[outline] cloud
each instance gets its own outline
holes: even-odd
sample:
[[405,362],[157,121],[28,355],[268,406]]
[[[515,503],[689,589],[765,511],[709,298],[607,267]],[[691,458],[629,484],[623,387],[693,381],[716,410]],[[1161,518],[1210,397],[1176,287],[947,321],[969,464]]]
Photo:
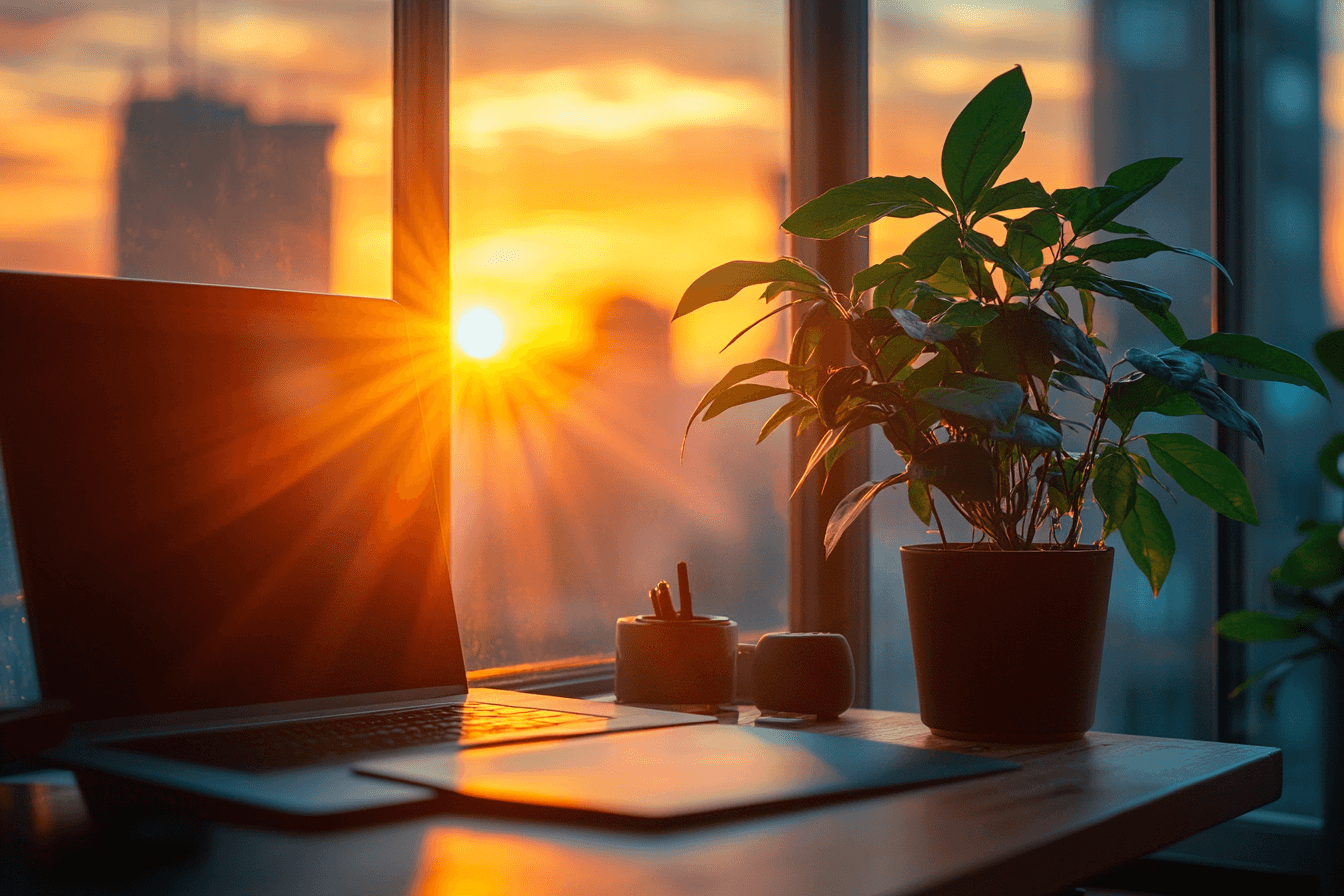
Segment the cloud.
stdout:
[[464,79],[454,84],[452,121],[456,141],[466,148],[480,150],[498,146],[506,135],[524,132],[541,132],[561,138],[595,141],[643,138],[655,132],[694,127],[753,126],[767,128],[779,127],[784,113],[779,100],[751,82],[688,77],[649,64],[627,63],[596,67],[570,67],[532,73],[503,72]]

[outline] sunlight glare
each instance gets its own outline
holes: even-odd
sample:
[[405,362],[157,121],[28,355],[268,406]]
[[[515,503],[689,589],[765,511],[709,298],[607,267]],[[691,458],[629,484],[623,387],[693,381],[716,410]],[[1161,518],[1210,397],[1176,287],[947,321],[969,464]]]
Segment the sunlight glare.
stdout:
[[475,307],[464,313],[457,324],[456,333],[457,343],[465,353],[473,358],[484,359],[495,355],[503,345],[504,331],[502,321],[496,313],[486,307]]

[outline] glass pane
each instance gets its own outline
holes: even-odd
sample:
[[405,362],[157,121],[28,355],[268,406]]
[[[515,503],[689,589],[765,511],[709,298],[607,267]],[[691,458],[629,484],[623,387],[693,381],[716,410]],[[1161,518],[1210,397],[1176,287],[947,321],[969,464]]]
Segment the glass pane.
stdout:
[[[130,4],[108,0],[55,4],[41,0],[20,0],[0,10],[0,115],[6,123],[0,150],[0,268],[180,280],[390,296],[391,8],[390,0],[353,0],[336,5],[224,0]],[[37,698],[7,523],[0,539],[0,704]]]
[[[991,78],[1021,63],[1034,96],[1025,145],[1002,177],[1039,179],[1048,190],[1103,183],[1112,169],[1145,158],[1170,155],[1185,159],[1160,187],[1124,214],[1123,221],[1146,229],[1169,244],[1210,250],[1208,12],[1204,5],[1153,0],[1035,0],[1026,11],[1021,3],[903,3],[880,0],[873,5],[872,56],[872,173],[939,177],[942,140],[959,110]],[[1209,585],[1213,531],[1212,512],[1183,493],[1177,500],[1161,499],[1178,537],[1178,556],[1157,600],[1116,536],[1117,552],[1096,729],[1181,737],[1205,736],[1210,727],[1212,594]],[[897,547],[906,542],[935,541],[908,509],[901,489],[875,504],[873,522],[873,609],[874,695],[880,707],[913,710],[917,702]],[[1115,275],[1157,285],[1175,298],[1173,309],[1191,335],[1204,335],[1209,328],[1211,283],[1208,267],[1184,256],[1159,257],[1120,265]],[[1165,348],[1162,335],[1131,309],[1101,298],[1097,305],[1098,329],[1117,360],[1128,347]],[[901,251],[931,220],[882,221],[872,228],[872,258],[875,262]],[[1155,431],[1186,431],[1209,437],[1205,418],[1162,418]],[[875,477],[899,471],[900,463],[880,439],[874,445]],[[1099,519],[1086,520],[1093,541],[1099,533]]]
[[[1256,6],[1249,27],[1252,64],[1247,115],[1254,132],[1247,151],[1252,180],[1248,213],[1253,229],[1247,281],[1248,325],[1257,335],[1312,359],[1311,344],[1328,326],[1344,324],[1339,275],[1339,219],[1340,109],[1339,53],[1343,45],[1339,0],[1320,6],[1307,0],[1287,0]],[[1273,383],[1248,383],[1247,408],[1265,427],[1266,451],[1248,450],[1248,473],[1261,523],[1247,535],[1249,607],[1290,613],[1287,593],[1271,586],[1269,574],[1302,539],[1295,531],[1304,520],[1340,520],[1340,492],[1322,480],[1315,459],[1329,434],[1344,429],[1338,385],[1326,377],[1335,387],[1333,407],[1315,393]],[[1248,741],[1281,747],[1284,754],[1284,793],[1273,809],[1311,815],[1321,813],[1322,668],[1319,660],[1306,664],[1286,678],[1273,713],[1264,709],[1259,688],[1247,698]],[[1304,641],[1251,646],[1248,667],[1256,671],[1308,646]]]
[[733,259],[770,259],[779,255],[787,144],[785,45],[786,5],[782,0],[744,3],[604,4],[547,0],[460,0],[453,5],[451,90],[453,301],[461,358],[455,369],[453,580],[469,668],[484,669],[612,653],[616,617],[651,612],[647,591],[661,579],[676,583],[676,561],[688,560],[697,612],[732,616],[745,632],[782,628],[787,621],[786,450],[781,434],[753,445],[769,407],[737,409],[691,429],[683,463],[677,457],[683,426],[699,398],[732,364],[777,352],[781,331],[774,317],[718,355],[728,337],[764,311],[747,297],[668,323],[684,288],[707,269]]

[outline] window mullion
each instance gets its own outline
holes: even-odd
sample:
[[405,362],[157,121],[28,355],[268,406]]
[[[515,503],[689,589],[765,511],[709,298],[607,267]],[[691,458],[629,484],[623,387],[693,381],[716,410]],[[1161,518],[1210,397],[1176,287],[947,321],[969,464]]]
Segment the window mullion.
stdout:
[[[790,78],[790,206],[794,208],[833,187],[868,175],[868,5],[866,0],[791,0],[789,30]],[[852,525],[829,558],[825,558],[821,540],[832,509],[846,494],[869,478],[869,455],[866,435],[861,434],[859,443],[832,467],[823,490],[821,476],[815,474],[799,491],[790,505],[790,625],[794,631],[826,631],[844,634],[853,650],[856,668],[856,705],[867,706],[870,692],[869,528],[866,517]],[[791,252],[819,270],[832,285],[847,287],[854,273],[867,266],[867,229],[824,242],[794,239]],[[831,365],[852,364],[843,326],[836,326],[819,348],[820,359]],[[791,450],[791,479],[796,481],[816,444],[817,436],[809,430],[794,439]],[[798,307],[791,310],[792,329],[801,321]]]
[[[405,307],[446,322],[449,317],[449,0],[393,0],[392,297]],[[451,480],[449,474],[451,453],[450,426],[440,426],[434,434],[435,467],[442,472],[436,484],[443,519],[446,551],[450,543]],[[445,365],[435,371],[436,397],[446,410],[451,392],[450,369]]]
[[[1245,333],[1244,291],[1249,283],[1251,249],[1246,230],[1248,203],[1246,148],[1249,112],[1246,84],[1245,27],[1247,0],[1218,0],[1212,4],[1211,75],[1213,110],[1213,254],[1226,265],[1232,282],[1214,272],[1213,331]],[[1229,701],[1226,697],[1247,675],[1247,647],[1211,634],[1215,692],[1209,696],[1210,733],[1221,741],[1244,742],[1246,737],[1245,701]],[[1247,607],[1245,525],[1218,514],[1213,565],[1215,617]],[[1240,434],[1217,424],[1217,448],[1244,469],[1244,441]],[[1219,373],[1217,383],[1244,407],[1245,392],[1241,382]]]

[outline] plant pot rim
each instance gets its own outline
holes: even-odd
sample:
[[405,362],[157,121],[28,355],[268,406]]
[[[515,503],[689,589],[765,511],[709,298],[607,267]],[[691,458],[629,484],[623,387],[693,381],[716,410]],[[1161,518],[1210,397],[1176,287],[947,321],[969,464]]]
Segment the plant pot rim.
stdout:
[[946,543],[919,543],[900,546],[900,551],[914,553],[948,553],[971,552],[987,554],[1022,555],[1033,554],[1046,554],[1111,553],[1115,550],[1113,546],[1089,544],[1066,547],[1055,545],[1034,545],[1027,548],[1011,550],[1000,549],[991,542],[950,542]]

